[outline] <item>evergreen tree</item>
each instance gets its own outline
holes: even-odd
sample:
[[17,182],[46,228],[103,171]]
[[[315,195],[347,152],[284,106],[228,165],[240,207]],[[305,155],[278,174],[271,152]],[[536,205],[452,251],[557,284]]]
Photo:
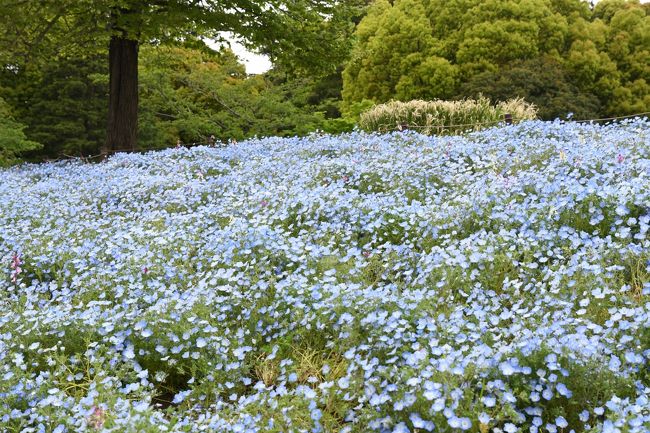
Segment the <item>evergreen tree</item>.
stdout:
[[100,54],[81,58],[59,59],[55,62],[47,63],[37,70],[20,70],[15,73],[7,72],[0,80],[5,83],[5,94],[9,97],[17,118],[28,126],[24,131],[30,139],[43,144],[43,156],[54,157],[98,154],[105,139],[106,106],[108,98],[107,78],[104,74],[104,59]]
[[559,54],[564,48],[569,31],[568,20],[554,9],[550,1],[515,0],[501,1],[456,0],[452,1],[434,0],[423,2],[416,0],[397,0],[391,4],[384,0],[380,0],[373,5],[357,29],[357,44],[344,74],[344,98],[347,104],[366,99],[382,102],[391,99],[406,100],[416,98],[448,98],[455,94],[459,83],[483,71],[495,71],[515,60],[535,58],[543,53]]
[[27,139],[23,131],[25,126],[15,121],[11,115],[9,105],[0,97],[0,166],[5,166],[17,162],[20,154],[40,148],[40,144]]

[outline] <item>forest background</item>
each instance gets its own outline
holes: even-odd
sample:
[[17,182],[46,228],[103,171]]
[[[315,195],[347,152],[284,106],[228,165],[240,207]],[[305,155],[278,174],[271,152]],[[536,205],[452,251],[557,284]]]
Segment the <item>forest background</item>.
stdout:
[[[263,74],[251,75],[226,43],[216,50],[201,31],[153,37],[140,44],[138,70],[138,150],[150,150],[191,143],[226,142],[257,136],[305,135],[315,131],[338,133],[353,130],[360,113],[375,104],[391,100],[476,98],[482,95],[496,102],[520,96],[538,107],[540,119],[592,119],[650,112],[650,4],[633,0],[602,0],[596,4],[578,0],[363,0],[328,22],[339,20],[336,25],[322,25],[310,33],[319,35],[301,49],[287,50],[272,57],[273,67]],[[106,124],[109,93],[108,45],[97,43],[92,31],[80,31],[74,38],[89,40],[71,49],[65,40],[76,28],[73,10],[61,10],[62,17],[25,12],[21,0],[0,0],[13,3],[15,16],[6,13],[0,25],[0,164],[25,159],[31,161],[99,154],[106,139]],[[307,35],[295,22],[269,30],[278,41],[286,35]],[[31,41],[44,41],[42,47],[21,46],[17,29],[31,29]],[[319,40],[337,43],[335,55],[318,51]],[[247,47],[272,55],[271,47],[248,38]],[[70,26],[56,32],[46,26],[50,23]]]

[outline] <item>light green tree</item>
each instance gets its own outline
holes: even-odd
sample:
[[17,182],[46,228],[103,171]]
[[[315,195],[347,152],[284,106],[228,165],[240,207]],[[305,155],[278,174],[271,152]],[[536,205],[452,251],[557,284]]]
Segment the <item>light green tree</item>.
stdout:
[[369,10],[357,29],[358,45],[344,71],[344,80],[343,95],[344,101],[354,102],[369,98],[378,102],[394,98],[398,84],[403,96],[410,97],[421,91],[416,86],[423,68],[428,67],[424,64],[430,57],[435,56],[436,42],[432,35],[432,31],[423,3],[417,0],[402,0],[391,5],[387,0],[379,0]]
[[141,87],[140,98],[140,146],[146,149],[167,147],[176,143],[180,139],[182,143],[207,143],[211,136],[220,141],[266,135],[282,136],[287,135],[302,135],[321,127],[324,120],[323,115],[303,108],[300,99],[307,99],[299,95],[308,90],[300,79],[276,84],[265,76],[247,77],[244,67],[230,50],[215,52],[204,46],[195,47],[143,47],[140,54],[141,61],[139,71]]
[[[575,0],[396,0],[392,2],[378,0],[358,26],[352,58],[344,71],[343,95],[345,107],[364,100],[379,102],[419,98],[426,99],[457,97],[475,97],[484,85],[484,94],[504,95],[504,89],[525,93],[539,101],[547,101],[550,105],[548,110],[540,106],[540,113],[560,113],[558,102],[576,100],[590,101],[584,113],[603,115],[617,115],[650,110],[650,4],[640,4],[638,0],[601,0],[592,12],[587,2]],[[504,84],[500,77],[514,72],[519,74],[530,65],[553,65],[554,85],[537,86],[531,83],[541,82],[535,74],[549,78],[549,74],[531,69],[530,83],[523,82],[519,89]],[[486,77],[501,82],[498,90]],[[524,67],[511,68],[518,62],[526,62]],[[546,96],[536,93],[536,86],[540,92],[549,92]]]
[[568,18],[562,15],[560,8],[568,10],[577,17],[586,14],[583,8],[576,6],[572,9],[570,1],[532,0],[432,0],[425,2],[414,0],[396,0],[390,3],[385,0],[378,0],[369,10],[356,31],[357,40],[351,59],[344,72],[343,98],[346,105],[366,99],[382,102],[392,99],[404,100],[418,98],[429,99],[450,97],[456,94],[460,83],[483,71],[495,71],[513,61],[534,58],[544,54],[559,56],[566,50],[570,27]]
[[596,5],[593,14],[592,21],[578,20],[571,33],[571,46],[565,58],[565,63],[572,76],[574,82],[583,90],[597,95],[604,109],[602,114],[611,116],[631,114],[650,111],[650,5],[641,4],[637,1],[613,0],[603,0]]

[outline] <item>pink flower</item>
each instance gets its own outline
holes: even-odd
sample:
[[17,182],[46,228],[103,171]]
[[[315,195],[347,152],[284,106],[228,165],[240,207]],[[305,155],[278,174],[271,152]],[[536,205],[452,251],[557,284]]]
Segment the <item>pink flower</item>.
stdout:
[[16,253],[14,253],[12,257],[11,265],[10,266],[12,270],[11,275],[11,279],[12,283],[16,284],[18,279],[18,275],[22,273],[22,267],[21,269],[22,262],[20,258],[20,254]]
[[264,207],[268,206],[269,202],[266,200],[262,200],[260,203],[261,206]]
[[620,152],[617,157],[617,162],[619,163],[623,163],[625,159],[623,155]]
[[93,410],[92,414],[88,417],[88,424],[92,427],[96,429],[102,428],[106,420],[106,411],[102,408],[97,406],[93,406]]

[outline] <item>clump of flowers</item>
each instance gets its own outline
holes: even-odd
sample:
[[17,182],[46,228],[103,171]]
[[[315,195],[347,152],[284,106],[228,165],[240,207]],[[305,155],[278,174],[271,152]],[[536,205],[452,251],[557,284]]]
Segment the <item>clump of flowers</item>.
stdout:
[[14,285],[18,282],[18,278],[22,271],[22,261],[19,253],[14,252],[12,256],[10,267],[11,269],[11,281]]
[[88,425],[95,429],[102,429],[106,420],[106,413],[105,409],[99,406],[93,406],[92,411],[88,418]]
[[409,130],[386,135],[355,132],[348,135],[258,139],[225,147],[195,147],[139,154],[116,154],[100,164],[62,163],[23,166],[0,171],[0,252],[10,270],[0,276],[0,431],[86,431],[249,432],[603,432],[647,433],[650,429],[650,186],[649,182],[650,122],[639,119],[615,125],[530,122],[460,136],[428,137]]

